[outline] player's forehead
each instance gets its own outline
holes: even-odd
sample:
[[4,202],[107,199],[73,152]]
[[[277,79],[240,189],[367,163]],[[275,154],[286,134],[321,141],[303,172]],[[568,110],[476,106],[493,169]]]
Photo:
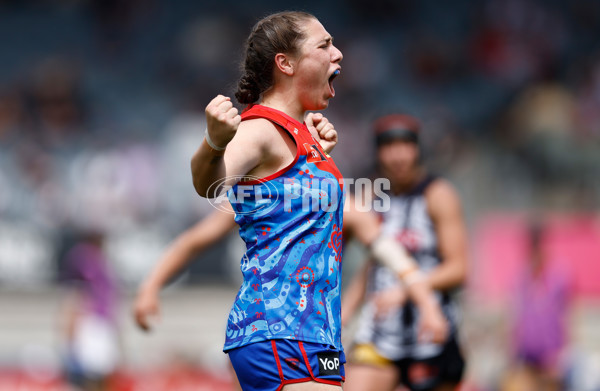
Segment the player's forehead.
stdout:
[[304,26],[305,42],[310,44],[314,44],[318,43],[322,41],[332,40],[331,36],[322,24],[316,19],[311,18],[305,22]]
[[411,148],[417,149],[417,144],[413,141],[407,140],[400,138],[395,138],[383,143],[380,147],[379,149],[381,150],[385,150],[400,149],[404,150],[407,148]]

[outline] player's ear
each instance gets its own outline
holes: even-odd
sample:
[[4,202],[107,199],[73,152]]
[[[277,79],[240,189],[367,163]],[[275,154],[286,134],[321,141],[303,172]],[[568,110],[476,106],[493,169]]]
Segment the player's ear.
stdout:
[[295,67],[295,61],[290,56],[283,53],[278,53],[275,57],[275,66],[283,73],[291,77],[294,73]]

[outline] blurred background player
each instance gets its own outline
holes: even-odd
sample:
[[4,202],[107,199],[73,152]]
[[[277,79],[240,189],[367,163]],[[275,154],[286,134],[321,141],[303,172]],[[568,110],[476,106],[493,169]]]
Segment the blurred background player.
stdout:
[[512,336],[513,348],[512,362],[502,386],[502,391],[555,391],[565,389],[565,380],[568,368],[567,363],[566,350],[569,341],[567,331],[572,290],[572,284],[570,272],[548,256],[546,228],[541,221],[533,221],[529,228],[529,262],[525,264],[525,269],[517,284],[515,292]]
[[120,360],[119,335],[117,321],[118,290],[117,283],[103,249],[103,235],[98,232],[90,232],[85,234],[83,239],[69,250],[66,256],[66,261],[72,286],[72,292],[64,307],[64,330],[66,342],[65,351],[65,362],[67,378],[74,385],[86,391],[101,391],[110,389],[110,379],[116,370]]
[[453,187],[445,180],[429,174],[424,166],[419,145],[419,122],[409,115],[392,114],[378,119],[374,125],[379,173],[391,182],[391,207],[380,214],[383,233],[390,235],[407,248],[425,274],[426,283],[434,290],[450,326],[448,338],[441,344],[419,342],[416,326],[421,315],[415,305],[402,299],[403,286],[393,274],[380,265],[369,261],[357,274],[344,295],[343,322],[347,323],[361,303],[367,300],[360,315],[358,329],[350,352],[346,390],[369,391],[394,390],[400,382],[412,390],[453,390],[460,383],[464,367],[464,362],[458,342],[457,306],[452,294],[465,280],[467,268],[467,237],[459,198]]

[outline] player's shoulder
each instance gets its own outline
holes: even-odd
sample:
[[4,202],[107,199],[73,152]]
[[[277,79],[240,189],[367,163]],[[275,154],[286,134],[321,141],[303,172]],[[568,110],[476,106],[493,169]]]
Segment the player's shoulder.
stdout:
[[440,176],[435,176],[431,178],[431,179],[429,184],[426,189],[426,193],[438,194],[447,194],[452,193],[456,194],[457,192],[455,187],[452,182],[445,178]]
[[451,182],[445,178],[441,177],[437,177],[431,181],[425,192],[425,196],[430,206],[434,208],[437,206],[460,206],[460,198],[457,190]]
[[274,133],[274,135],[277,131],[276,125],[271,121],[265,118],[253,118],[251,119],[245,120],[240,123],[238,130],[246,134],[267,135],[265,134]]
[[236,133],[234,140],[241,141],[254,145],[268,145],[273,142],[273,139],[278,136],[278,130],[275,125],[267,119],[261,118],[253,118],[241,122]]

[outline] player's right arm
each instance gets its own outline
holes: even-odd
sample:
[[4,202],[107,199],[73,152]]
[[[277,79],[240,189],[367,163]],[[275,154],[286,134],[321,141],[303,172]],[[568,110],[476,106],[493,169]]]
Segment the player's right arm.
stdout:
[[191,167],[194,187],[201,197],[212,197],[218,193],[208,194],[212,184],[219,183],[223,186],[232,186],[239,180],[239,176],[245,175],[260,164],[265,151],[265,142],[256,131],[246,131],[238,132],[238,128],[255,128],[256,124],[251,121],[241,123],[241,117],[229,98],[219,94],[207,106],[205,110],[207,124],[206,137],[192,158]]
[[191,261],[193,257],[224,237],[234,228],[235,224],[233,211],[229,212],[217,210],[189,229],[179,235],[166,250],[151,273],[140,286],[134,305],[134,317],[139,327],[146,331],[150,330],[149,317],[159,316],[159,293],[163,286]]

